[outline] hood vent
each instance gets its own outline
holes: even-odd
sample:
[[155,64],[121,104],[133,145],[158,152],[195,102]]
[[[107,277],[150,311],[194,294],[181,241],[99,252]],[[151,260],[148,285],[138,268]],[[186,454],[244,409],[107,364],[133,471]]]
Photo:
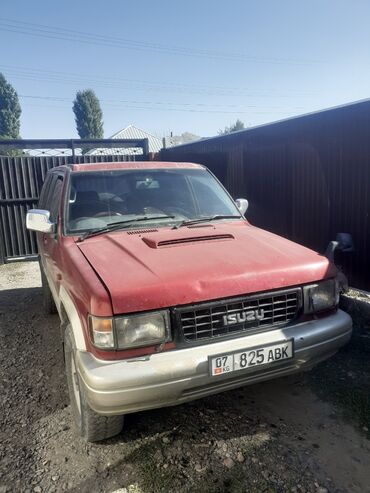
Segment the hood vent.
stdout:
[[194,236],[183,237],[157,241],[152,238],[147,238],[145,237],[141,239],[150,247],[153,248],[157,248],[166,247],[185,244],[192,243],[214,241],[230,240],[234,239],[234,236],[230,234],[216,234],[214,235]]
[[143,229],[139,230],[136,230],[128,231],[127,234],[130,235],[150,233],[154,232],[158,232],[158,230],[156,229]]

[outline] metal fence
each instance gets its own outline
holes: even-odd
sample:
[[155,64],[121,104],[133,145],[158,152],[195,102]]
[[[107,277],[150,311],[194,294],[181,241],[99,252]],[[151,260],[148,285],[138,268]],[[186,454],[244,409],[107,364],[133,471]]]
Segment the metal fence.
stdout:
[[[47,171],[52,168],[63,164],[120,161],[132,160],[134,156],[125,154],[125,148],[142,150],[142,154],[134,157],[138,160],[148,159],[148,139],[138,140],[112,140],[73,140],[55,140],[0,141],[0,264],[6,262],[37,258],[37,247],[34,233],[27,230],[25,226],[26,211],[37,206],[39,196]],[[95,150],[122,147],[122,154],[107,155],[98,153],[89,153],[89,149]],[[32,153],[38,155],[28,155]]]
[[207,165],[226,186],[234,197],[246,197],[250,203],[248,219],[254,224],[322,252],[338,232],[350,232],[354,238],[355,252],[339,259],[352,285],[364,289],[370,289],[370,219],[370,102],[366,101],[250,129],[225,136],[217,137],[162,150],[162,159],[174,161],[192,161]]

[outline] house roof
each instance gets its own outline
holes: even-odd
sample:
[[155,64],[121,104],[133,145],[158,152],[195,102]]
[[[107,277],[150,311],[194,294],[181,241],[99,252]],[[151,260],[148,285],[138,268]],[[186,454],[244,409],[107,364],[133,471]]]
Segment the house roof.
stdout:
[[[109,138],[114,139],[142,139],[147,138],[149,145],[149,153],[156,153],[160,151],[162,147],[162,143],[161,139],[139,128],[131,124],[114,134]],[[102,148],[98,149],[94,149],[87,154],[95,155],[137,155],[142,154],[142,149],[136,148]]]

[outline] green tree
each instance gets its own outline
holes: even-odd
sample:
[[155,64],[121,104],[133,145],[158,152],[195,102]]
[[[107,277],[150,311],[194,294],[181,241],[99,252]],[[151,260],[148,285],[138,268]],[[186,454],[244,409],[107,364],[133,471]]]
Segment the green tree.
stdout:
[[11,84],[7,82],[7,81],[2,73],[0,73],[0,139],[16,139],[20,137],[20,124],[21,108],[17,93]]
[[103,138],[103,127],[102,112],[99,100],[92,89],[82,91],[78,91],[73,104],[73,109],[75,116],[77,131],[81,139],[88,139]]
[[223,135],[231,133],[237,131],[245,129],[245,126],[243,122],[239,119],[237,119],[235,123],[227,127],[226,126],[224,130],[219,130],[219,135]]

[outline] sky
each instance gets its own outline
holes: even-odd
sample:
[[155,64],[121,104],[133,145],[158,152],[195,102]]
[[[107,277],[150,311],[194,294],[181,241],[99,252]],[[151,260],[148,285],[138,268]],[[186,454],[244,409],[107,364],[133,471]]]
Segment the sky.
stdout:
[[60,0],[2,0],[0,14],[0,70],[19,93],[22,108],[21,133],[22,138],[77,138],[72,103],[77,91],[92,88],[100,100],[104,117],[104,135],[108,137],[131,123],[159,136],[189,132],[205,137],[213,135],[239,118],[249,127],[367,98],[370,94],[370,0],[227,0],[188,0],[180,2],[173,0]]

